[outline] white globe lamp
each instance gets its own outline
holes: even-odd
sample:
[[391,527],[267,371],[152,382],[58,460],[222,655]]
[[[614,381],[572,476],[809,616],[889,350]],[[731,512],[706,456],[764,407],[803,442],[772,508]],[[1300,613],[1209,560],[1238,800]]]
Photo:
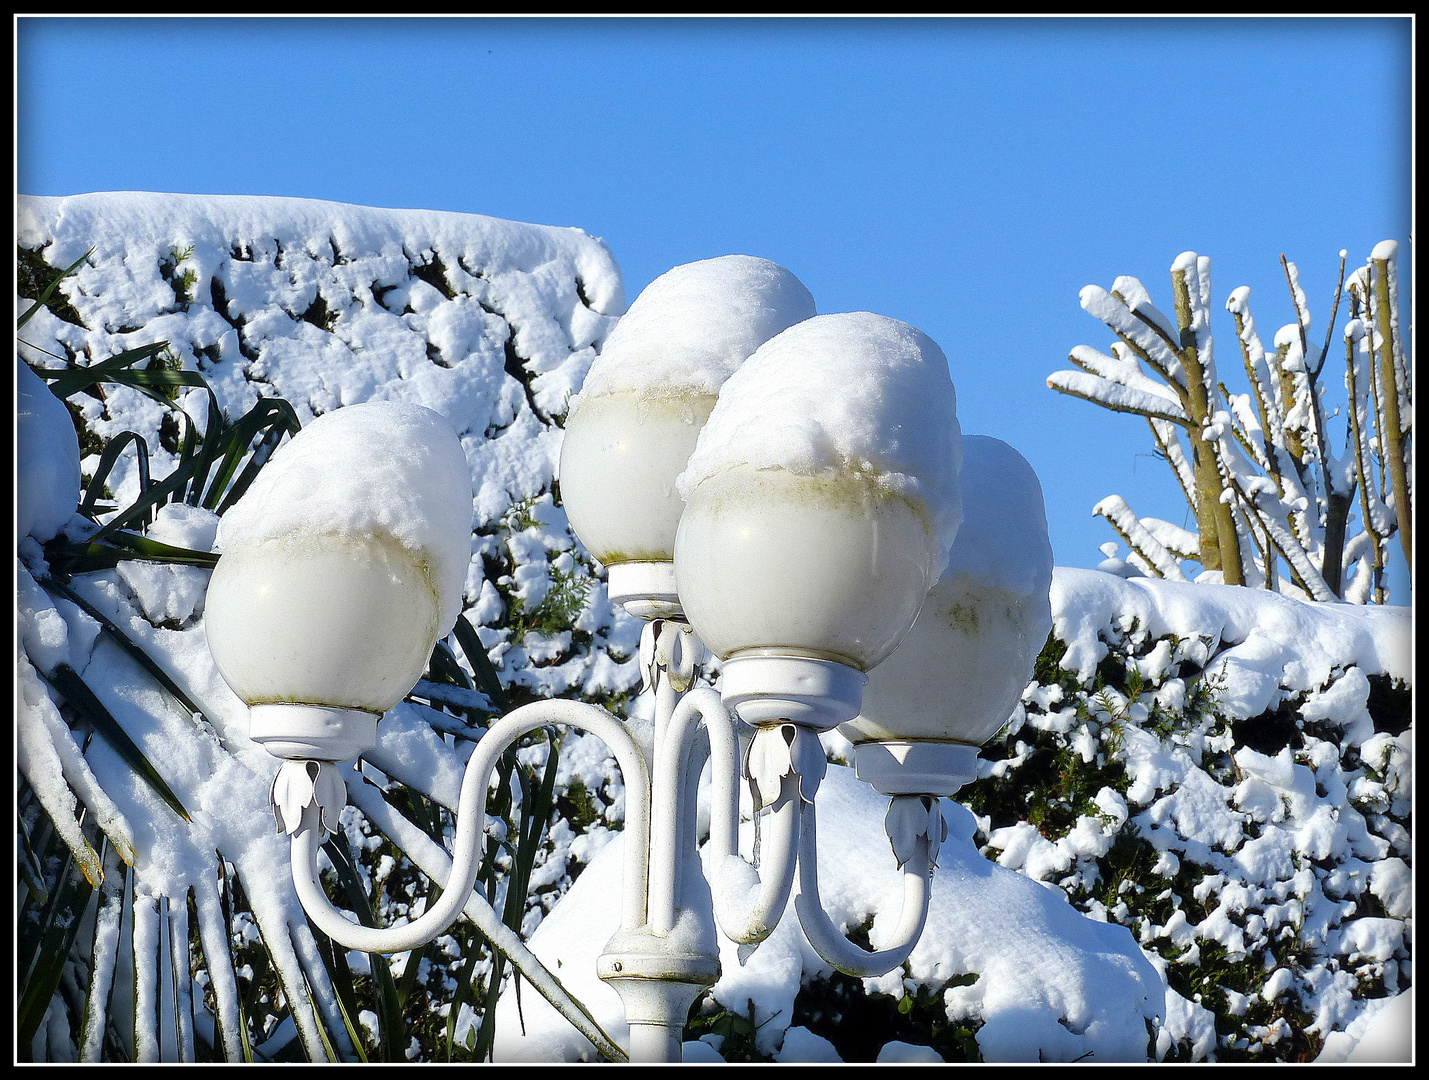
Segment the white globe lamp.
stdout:
[[785,719],[823,730],[857,715],[865,675],[898,647],[942,567],[958,515],[956,402],[944,355],[933,342],[905,323],[866,313],[820,316],[789,329],[760,348],[726,384],[681,482],[687,502],[675,542],[675,566],[680,596],[688,619],[705,644],[722,659],[723,699],[751,725]]
[[642,618],[678,617],[680,610],[672,564],[674,539],[684,506],[675,486],[725,379],[765,340],[815,313],[813,298],[792,273],[770,261],[747,256],[726,256],[676,267],[654,281],[640,295],[610,335],[566,421],[559,468],[561,496],[573,530],[590,553],[607,568],[610,598]]
[[1029,463],[1007,443],[983,436],[963,436],[961,481],[963,520],[942,577],[930,591],[913,628],[895,651],[868,675],[860,716],[839,728],[853,743],[857,774],[884,793],[950,795],[976,775],[976,749],[1007,722],[1032,676],[1035,661],[1051,629],[1050,589],[1052,557],[1040,484]]
[[250,709],[250,736],[282,758],[342,761],[376,745],[377,719],[405,696],[421,676],[437,639],[449,630],[458,613],[470,550],[471,482],[465,455],[451,425],[430,409],[395,403],[372,403],[344,408],[317,419],[274,455],[251,489],[226,513],[217,539],[222,553],[206,594],[205,622],[209,646],[221,676]]

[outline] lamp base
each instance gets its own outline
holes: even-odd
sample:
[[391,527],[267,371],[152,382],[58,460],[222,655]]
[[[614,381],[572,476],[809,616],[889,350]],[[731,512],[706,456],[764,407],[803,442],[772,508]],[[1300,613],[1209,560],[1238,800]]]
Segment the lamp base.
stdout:
[[681,1034],[691,1007],[703,991],[718,980],[720,970],[719,957],[688,949],[690,943],[639,931],[619,932],[613,937],[597,963],[597,975],[619,993],[630,1029],[629,1052],[631,1063],[669,1063],[681,1061]]
[[858,779],[867,782],[882,794],[891,796],[914,795],[950,796],[977,776],[978,748],[967,744],[946,742],[889,740],[858,743],[854,745],[854,763]]
[[818,731],[828,730],[859,715],[863,689],[868,677],[853,667],[832,661],[809,657],[749,655],[735,654],[722,663],[720,687],[723,703],[751,727],[784,720]]
[[613,564],[608,569],[608,593],[611,601],[624,606],[627,612],[634,617],[646,620],[663,619],[684,620],[684,614],[677,591],[674,564],[670,562],[629,562]]
[[293,760],[347,761],[376,746],[378,715],[360,710],[329,706],[288,703],[275,703],[250,706],[250,737],[275,757]]

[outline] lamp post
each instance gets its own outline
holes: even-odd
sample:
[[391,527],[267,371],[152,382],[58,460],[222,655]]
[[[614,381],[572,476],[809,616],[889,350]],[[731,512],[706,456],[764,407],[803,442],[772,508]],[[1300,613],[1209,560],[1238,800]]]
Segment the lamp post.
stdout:
[[[555,723],[595,734],[616,757],[627,793],[621,925],[598,960],[598,974],[619,992],[629,1024],[631,1061],[678,1062],[687,1011],[720,974],[716,933],[754,947],[775,929],[790,902],[815,950],[836,969],[859,977],[886,973],[906,960],[923,930],[942,823],[937,800],[973,776],[974,747],[941,733],[912,732],[921,753],[901,752],[908,733],[859,720],[867,674],[898,647],[946,565],[960,517],[958,479],[961,444],[946,361],[936,345],[907,325],[865,314],[811,317],[812,306],[796,319],[771,319],[725,375],[712,404],[669,389],[645,398],[677,406],[642,414],[639,392],[611,405],[609,394],[578,398],[568,421],[560,478],[573,530],[611,568],[612,596],[645,622],[640,645],[646,685],[655,700],[654,736],[644,745],[621,720],[593,705],[557,700],[527,704],[494,723],[476,746],[461,784],[452,867],[439,898],[419,917],[397,928],[360,927],[331,905],[319,882],[317,851],[345,798],[333,766],[375,743],[376,695],[354,700],[341,658],[287,634],[288,666],[252,651],[257,624],[279,618],[251,598],[252,583],[270,574],[289,608],[320,607],[327,627],[370,621],[372,604],[410,614],[410,656],[431,648],[447,620],[425,617],[409,567],[424,562],[379,541],[302,548],[297,558],[281,536],[222,557],[208,603],[209,634],[221,674],[253,707],[254,730],[285,763],[273,792],[281,823],[291,835],[293,874],[299,898],[313,923],[343,947],[374,952],[409,951],[442,933],[463,909],[487,911],[473,888],[481,858],[488,779],[503,752],[530,731]],[[896,930],[871,953],[846,939],[825,914],[818,895],[816,792],[826,764],[818,733],[852,723],[860,774],[891,798],[886,825],[904,889]],[[739,852],[740,783],[747,783],[763,829],[757,866]],[[397,648],[361,660],[368,681],[413,682]],[[706,764],[713,780],[709,832],[702,871],[696,833],[696,792]],[[798,292],[759,259],[735,268],[766,291]],[[695,684],[711,653],[722,663],[719,690]],[[598,1047],[611,1049],[573,1010],[562,1009]],[[561,1008],[558,990],[538,986]]]

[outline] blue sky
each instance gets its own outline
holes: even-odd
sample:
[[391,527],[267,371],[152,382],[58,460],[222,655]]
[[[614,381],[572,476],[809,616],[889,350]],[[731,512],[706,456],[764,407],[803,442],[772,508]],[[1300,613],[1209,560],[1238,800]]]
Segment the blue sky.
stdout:
[[[1077,343],[1106,348],[1111,334],[1077,305],[1080,287],[1133,273],[1169,311],[1169,263],[1188,248],[1212,257],[1216,305],[1239,285],[1251,285],[1258,324],[1269,331],[1293,318],[1278,260],[1282,252],[1295,261],[1323,330],[1342,247],[1355,267],[1379,239],[1397,238],[1407,286],[1410,250],[1410,23],[1408,19],[1214,19],[406,20],[399,19],[18,19],[18,191],[52,196],[111,189],[280,195],[469,212],[582,228],[605,239],[623,268],[629,298],[672,265],[736,251],[776,259],[801,277],[824,312],[867,309],[914,323],[949,354],[963,431],[1005,438],[1031,461],[1042,480],[1057,563],[1094,567],[1112,530],[1090,510],[1105,494],[1122,494],[1137,512],[1182,523],[1186,509],[1141,420],[1058,395],[1044,385]],[[1239,390],[1230,316],[1218,312],[1222,377]]]

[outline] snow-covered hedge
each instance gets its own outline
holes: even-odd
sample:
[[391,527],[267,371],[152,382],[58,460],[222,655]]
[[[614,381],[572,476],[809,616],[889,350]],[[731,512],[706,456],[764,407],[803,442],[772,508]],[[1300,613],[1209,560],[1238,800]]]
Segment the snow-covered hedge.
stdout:
[[[1059,568],[1053,581],[1054,632],[1013,722],[983,750],[983,776],[944,808],[950,823],[926,935],[901,973],[862,982],[829,972],[788,921],[745,962],[731,949],[719,985],[697,1008],[686,1058],[953,1060],[1304,1059],[1341,1045],[1411,982],[1408,612],[1314,604],[1244,588],[1180,584]],[[20,244],[55,268],[94,253],[23,332],[25,358],[52,367],[40,349],[88,365],[124,349],[167,339],[171,365],[202,373],[232,417],[263,396],[286,397],[302,420],[368,399],[413,401],[443,413],[460,434],[473,472],[476,523],[464,605],[512,702],[548,695],[582,696],[640,715],[637,625],[607,602],[603,583],[567,529],[553,474],[565,405],[624,306],[619,273],[605,246],[581,233],[455,214],[378,210],[298,200],[128,194],[20,200]],[[399,979],[411,1058],[442,1059],[473,1045],[482,1005],[467,993],[449,1023],[450,1002],[486,972],[464,924],[417,956],[350,963],[367,1006],[353,1019],[289,886],[285,845],[271,827],[266,793],[277,763],[247,739],[245,710],[212,669],[201,622],[205,569],[133,561],[73,578],[75,594],[138,641],[203,711],[202,721],[175,705],[82,608],[33,584],[46,570],[38,543],[22,542],[19,724],[23,771],[47,813],[93,837],[96,819],[122,837],[128,885],[114,853],[93,914],[32,1048],[37,1058],[241,1056],[240,1023],[257,1057],[348,1056],[392,1037],[384,987]],[[551,823],[531,874],[523,928],[534,950],[616,1035],[620,1011],[594,973],[617,871],[624,788],[603,745],[573,736],[560,746]],[[442,877],[446,859],[417,821],[448,825],[472,732],[419,693],[383,718],[380,747],[350,774],[346,832],[379,919],[401,918],[427,894],[420,871]],[[821,820],[837,821],[851,840],[820,863],[835,921],[865,928],[894,876],[882,859],[882,802],[836,763],[820,792]],[[179,429],[165,406],[125,386],[75,398],[88,477],[102,442],[130,429],[147,439],[158,478],[177,462]],[[46,679],[63,666],[83,677],[172,787],[192,819],[182,820],[99,738],[87,744]],[[495,1015],[500,1056],[579,1056],[593,1051],[527,987],[522,997],[526,1039],[510,992]],[[153,950],[187,940],[194,919],[192,1032],[163,1021],[185,984],[134,965],[121,941]],[[153,540],[208,551],[218,522],[213,512],[171,503],[147,530]],[[121,508],[139,493],[138,467],[123,455],[107,485]],[[96,986],[116,1007],[109,1032],[84,1027],[83,1001]],[[180,391],[179,402],[202,424],[203,390]],[[238,1019],[259,998],[268,1004],[261,1023]],[[552,747],[537,743],[521,754],[540,767]],[[33,801],[21,807],[26,828],[42,820]],[[134,982],[132,1008],[113,989]]]
[[[463,214],[362,208],[301,199],[103,193],[72,197],[19,199],[18,242],[58,268],[94,251],[63,287],[74,322],[41,310],[21,336],[37,347],[87,364],[133,347],[166,340],[179,367],[201,373],[230,417],[243,413],[261,396],[287,399],[301,421],[361,401],[402,400],[426,406],[445,416],[460,435],[474,474],[476,535],[467,591],[474,618],[517,695],[621,694],[636,681],[635,663],[619,671],[607,657],[631,657],[639,629],[621,615],[614,619],[552,496],[560,440],[559,421],[625,303],[619,269],[603,244],[576,229],[549,228]],[[90,449],[128,429],[148,440],[156,478],[172,467],[180,430],[163,406],[127,386],[79,400]],[[138,468],[125,456],[108,481],[121,506],[138,495]],[[198,424],[204,421],[204,393],[195,388],[180,400]],[[54,359],[21,346],[25,358],[51,365]]]
[[[588,557],[576,549],[554,495],[560,418],[625,304],[619,271],[603,243],[581,232],[458,214],[362,208],[307,200],[112,193],[19,199],[21,283],[39,292],[56,271],[90,254],[21,331],[20,356],[39,368],[93,364],[130,348],[168,342],[149,367],[201,374],[230,420],[262,398],[285,398],[303,422],[350,403],[389,400],[416,402],[443,414],[458,432],[474,476],[474,529],[464,604],[512,702],[554,694],[620,700],[638,680],[638,625],[608,604]],[[134,975],[128,942],[183,939],[191,912],[204,948],[195,950],[197,1039],[219,1055],[351,1055],[351,1036],[324,959],[287,882],[285,846],[272,831],[267,793],[277,762],[247,739],[246,711],[214,671],[201,624],[207,570],[130,560],[112,570],[78,575],[68,584],[92,613],[34,583],[50,570],[36,540],[22,538],[19,603],[25,656],[19,660],[22,823],[40,845],[51,818],[80,851],[92,841],[95,880],[108,856],[97,923],[89,922],[35,1045],[39,1057],[184,1054],[196,1037],[160,1020],[174,1008],[173,981],[139,979],[135,1008],[121,989]],[[452,807],[471,732],[466,722],[428,707],[428,697],[390,712],[369,771],[382,788],[368,814],[348,812],[381,918],[400,917],[414,900],[412,859],[433,857],[432,845],[410,816],[439,831],[440,806]],[[89,478],[105,444],[128,431],[143,437],[156,481],[180,462],[184,424],[168,404],[131,386],[108,384],[69,397]],[[102,738],[86,740],[81,722],[49,681],[66,671],[88,685],[191,816],[182,820]],[[211,551],[219,518],[204,508],[173,501],[146,528],[149,539],[200,551]],[[140,493],[144,473],[132,449],[118,457],[97,505],[129,506]],[[95,617],[107,619],[173,678],[201,718],[157,685]],[[581,768],[598,794],[605,774],[575,747],[563,758],[561,790],[569,797]],[[201,432],[208,419],[206,390],[178,386],[173,397]],[[30,916],[47,913],[42,878],[59,876],[42,851],[33,868]],[[116,1006],[107,1030],[79,1028],[94,992]],[[406,1016],[447,1034],[420,992],[408,995]],[[469,930],[440,946],[464,959],[478,951]],[[32,515],[37,522],[73,516],[73,503]],[[449,1000],[454,972],[436,977],[435,1001]],[[352,774],[354,806],[378,790]],[[541,875],[564,876],[563,864],[535,872],[533,891],[552,887]],[[482,694],[447,691],[448,699],[490,708]],[[68,531],[78,540],[94,528],[75,516]],[[402,839],[384,848],[372,820]],[[61,484],[34,495],[64,498]],[[479,983],[488,961],[465,973]],[[464,1048],[470,1025],[452,1034]],[[444,742],[434,725],[458,732]]]
[[985,775],[967,792],[986,854],[1058,889],[1089,916],[1129,927],[1168,980],[1166,1022],[1155,1038],[1158,1058],[1302,1059],[1317,1052],[1322,1039],[1410,982],[1410,654],[1407,610],[1315,604],[1247,588],[1121,578],[1100,572],[1058,568],[1053,583],[1054,630],[1019,714],[983,753]]

